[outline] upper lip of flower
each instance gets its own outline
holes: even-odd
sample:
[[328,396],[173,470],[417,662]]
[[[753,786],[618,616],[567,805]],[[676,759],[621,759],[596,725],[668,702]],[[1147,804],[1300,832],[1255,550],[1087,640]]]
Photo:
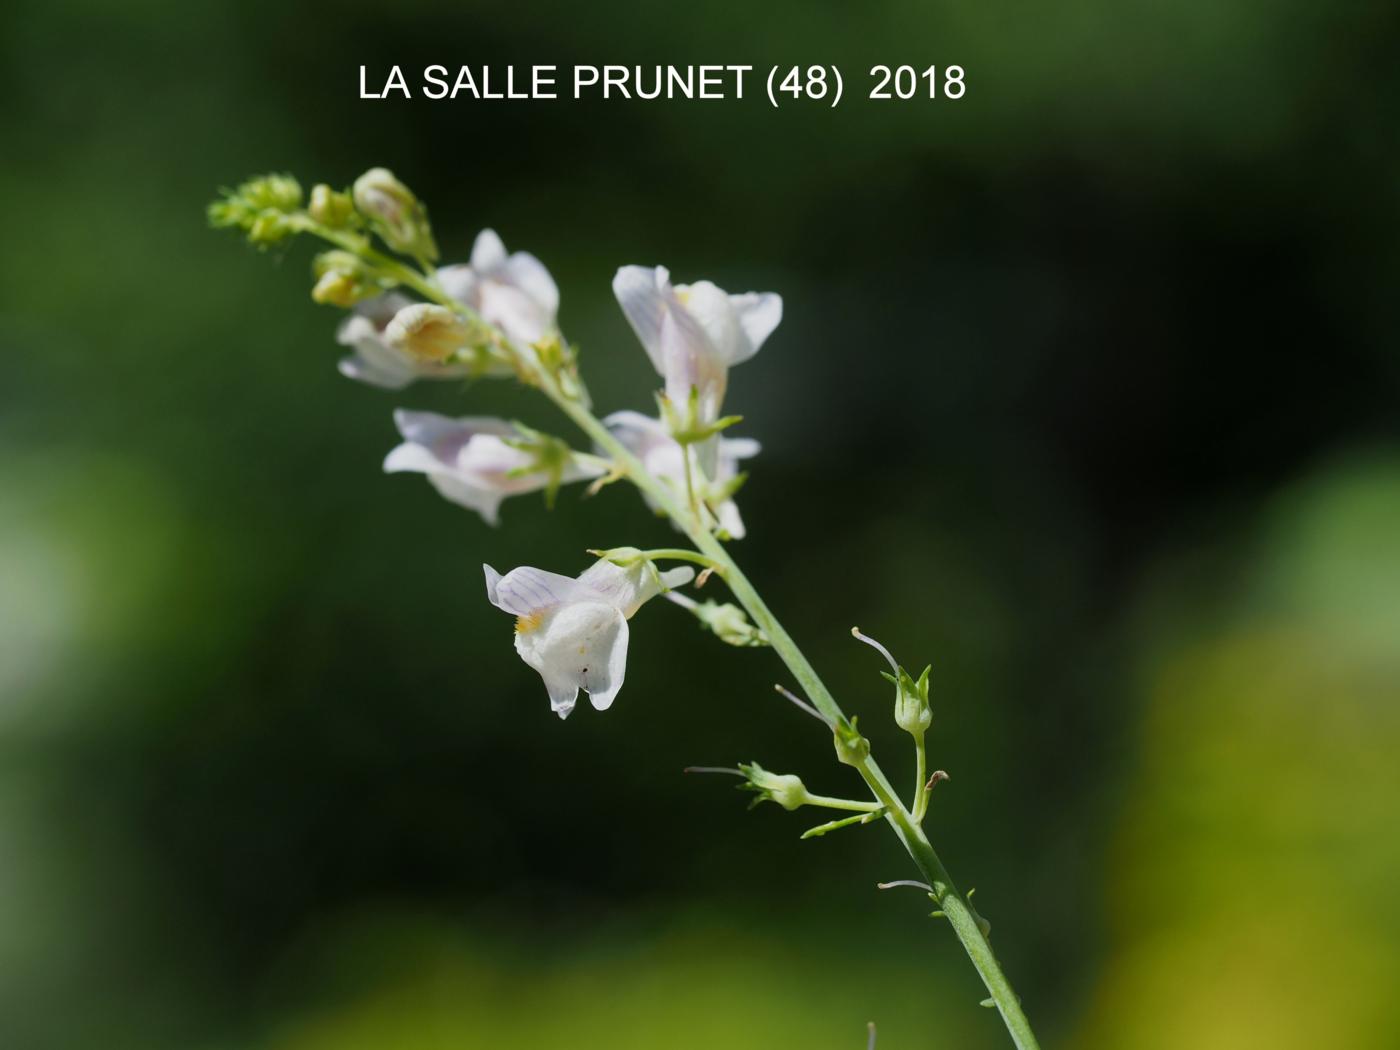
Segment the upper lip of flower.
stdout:
[[[658,372],[666,377],[676,349],[707,358],[714,368],[724,369],[754,356],[782,319],[782,299],[775,293],[728,294],[711,282],[702,280],[692,285],[671,285],[669,271],[661,266],[651,268],[633,265],[618,268],[612,288],[624,313]],[[667,342],[673,342],[673,354],[667,354]]]
[[528,345],[544,338],[554,326],[559,304],[558,288],[545,266],[529,252],[507,253],[504,244],[494,230],[484,229],[476,238],[469,263],[443,267],[436,272],[438,280],[449,295],[477,311],[484,320],[500,326],[509,339]]

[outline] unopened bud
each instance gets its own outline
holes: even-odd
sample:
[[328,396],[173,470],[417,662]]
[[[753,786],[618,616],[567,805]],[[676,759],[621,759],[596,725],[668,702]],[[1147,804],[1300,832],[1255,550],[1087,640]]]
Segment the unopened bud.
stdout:
[[300,206],[302,198],[302,190],[296,179],[289,175],[279,175],[273,174],[250,179],[238,188],[237,192],[253,209],[268,209],[285,212],[292,212]]
[[359,177],[353,187],[353,204],[390,248],[407,255],[432,261],[438,259],[438,251],[432,235],[425,208],[412,192],[386,168],[373,168]]
[[318,279],[312,291],[312,299],[319,303],[348,308],[379,293],[380,289],[375,273],[362,259],[350,252],[337,250],[323,253],[316,258],[313,270]]
[[408,306],[398,311],[385,329],[384,339],[392,346],[413,357],[424,361],[441,363],[470,348],[473,334],[471,326],[451,309],[432,304],[420,303]]
[[214,227],[237,228],[245,232],[250,242],[260,247],[275,244],[296,233],[299,216],[295,214],[301,203],[302,191],[295,179],[286,175],[266,175],[247,180],[234,189],[221,191],[220,198],[210,205],[206,214]]
[[755,792],[758,797],[754,800],[753,806],[765,801],[774,801],[790,812],[807,803],[810,797],[801,779],[795,775],[774,774],[764,769],[756,763],[748,764],[742,764],[738,767],[746,778],[746,783],[740,788]]
[[362,286],[347,274],[337,271],[330,271],[320,277],[310,293],[313,301],[322,304],[350,308],[369,296],[364,295]]
[[336,229],[350,225],[356,214],[353,202],[349,194],[332,190],[329,185],[323,183],[315,186],[311,192],[308,210],[312,218],[319,223],[329,228]]
[[294,229],[282,213],[270,211],[265,211],[252,220],[248,228],[248,242],[261,246],[271,245],[279,242],[294,234]]

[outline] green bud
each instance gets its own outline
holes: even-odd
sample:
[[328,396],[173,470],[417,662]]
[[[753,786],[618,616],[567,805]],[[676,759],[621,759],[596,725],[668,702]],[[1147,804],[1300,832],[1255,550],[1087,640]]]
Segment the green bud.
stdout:
[[250,179],[241,184],[235,192],[251,209],[290,212],[299,208],[302,200],[302,190],[296,179],[289,175],[271,174]]
[[283,214],[271,211],[265,211],[252,220],[248,227],[248,240],[255,245],[266,246],[281,242],[296,231]]
[[857,719],[853,717],[848,724],[838,723],[834,728],[834,745],[837,758],[841,763],[855,767],[859,767],[869,755],[870,751],[869,741],[860,734],[857,727]]
[[692,610],[701,623],[725,643],[740,647],[755,647],[769,645],[765,633],[750,622],[744,610],[731,603],[719,603],[709,599]]
[[298,211],[303,193],[295,179],[287,175],[268,175],[247,180],[235,189],[221,191],[222,197],[208,207],[209,222],[216,227],[233,227],[243,230],[252,244],[263,247],[277,243],[297,232]]
[[375,270],[359,257],[348,251],[334,250],[318,255],[313,265],[313,271],[317,278],[317,282],[312,291],[312,299],[319,303],[347,308],[375,295],[381,290]]
[[438,259],[438,250],[432,234],[425,207],[407,187],[386,168],[373,168],[359,177],[353,187],[354,206],[390,248],[403,254],[432,261]]
[[324,226],[334,229],[338,229],[354,224],[358,218],[350,194],[333,190],[326,183],[315,185],[311,193],[308,211],[313,219]]
[[756,763],[746,764],[740,763],[739,767],[747,782],[740,786],[741,790],[754,791],[757,795],[750,808],[764,801],[773,801],[790,811],[797,809],[808,802],[810,797],[802,781],[795,775],[778,775],[765,770]]

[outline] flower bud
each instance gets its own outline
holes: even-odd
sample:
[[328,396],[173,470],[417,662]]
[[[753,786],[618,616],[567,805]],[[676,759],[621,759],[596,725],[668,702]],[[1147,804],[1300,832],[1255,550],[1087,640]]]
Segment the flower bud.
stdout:
[[396,251],[418,258],[436,260],[438,256],[425,208],[412,192],[386,168],[373,168],[359,177],[353,186],[353,198],[355,206],[389,247]]
[[296,179],[289,175],[280,175],[272,174],[251,179],[239,186],[237,193],[251,208],[290,212],[298,208],[302,199],[302,190]]
[[354,204],[349,194],[332,190],[327,184],[321,183],[312,188],[308,210],[314,220],[329,228],[336,229],[350,225],[356,218]]
[[452,310],[435,304],[419,303],[405,307],[397,312],[385,330],[384,339],[393,347],[419,360],[437,363],[446,362],[462,351],[470,349],[474,333],[472,327]]
[[754,791],[757,795],[752,805],[756,806],[763,801],[774,801],[790,812],[809,802],[810,797],[802,781],[795,775],[779,775],[765,770],[756,763],[746,764],[740,763],[739,768],[747,780],[740,789]]
[[261,246],[267,246],[280,242],[293,234],[294,230],[282,213],[270,211],[265,211],[252,220],[248,228],[248,239],[250,243]]
[[211,225],[220,228],[236,228],[245,232],[251,244],[263,247],[277,243],[297,232],[299,216],[295,214],[301,203],[302,191],[295,179],[286,175],[266,175],[247,180],[234,189],[221,191],[219,198],[208,207],[207,214]]
[[364,300],[377,294],[380,290],[373,271],[362,259],[350,252],[337,250],[323,253],[315,260],[313,271],[318,279],[312,291],[312,299],[319,303],[349,308]]

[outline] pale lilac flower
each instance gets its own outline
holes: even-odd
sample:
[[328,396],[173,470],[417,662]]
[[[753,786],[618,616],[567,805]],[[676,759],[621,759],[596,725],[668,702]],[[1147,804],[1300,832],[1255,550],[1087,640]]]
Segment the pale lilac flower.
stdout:
[[543,490],[554,484],[567,483],[599,476],[603,471],[572,456],[557,466],[557,480],[536,454],[508,443],[523,436],[517,428],[503,420],[487,417],[451,418],[434,413],[398,410],[393,417],[404,441],[390,452],[383,463],[385,472],[416,472],[425,474],[432,485],[448,500],[478,512],[487,523],[497,525],[499,505],[508,496]]
[[[673,439],[663,422],[634,411],[625,410],[609,414],[603,421],[616,438],[638,458],[649,473],[670,485],[681,499],[686,498],[685,448]],[[723,493],[739,474],[739,461],[756,455],[761,450],[758,441],[747,438],[727,438],[720,434],[714,447],[715,454],[709,478],[701,470],[702,463],[693,459],[692,483],[696,485],[702,498],[713,495],[717,496],[714,507],[718,525],[734,539],[744,538],[745,528],[739,510],[732,496]],[[650,497],[645,496],[653,510],[659,510]]]
[[[498,326],[508,338],[524,349],[554,332],[560,293],[546,268],[531,254],[519,252],[508,255],[498,235],[488,228],[477,236],[469,264],[448,265],[435,272],[445,293],[477,312],[485,322]],[[349,378],[388,389],[402,389],[418,379],[458,379],[481,375],[508,375],[513,371],[506,363],[479,356],[471,361],[432,361],[410,352],[390,327],[396,316],[408,309],[404,323],[420,321],[419,314],[441,308],[418,303],[399,293],[387,293],[360,303],[338,329],[337,341],[353,348],[353,354],[342,359],[338,369]],[[465,341],[468,326],[462,325]]]
[[338,369],[346,377],[386,389],[402,389],[418,379],[463,379],[473,374],[473,366],[469,363],[429,361],[413,355],[393,343],[386,334],[396,315],[417,305],[407,297],[394,292],[375,297],[357,305],[337,330],[337,342],[353,348],[353,353],[341,359]]
[[574,709],[579,689],[586,691],[595,710],[607,710],[623,685],[629,636],[628,619],[652,596],[691,581],[695,572],[686,566],[659,573],[648,561],[624,568],[601,559],[576,579],[530,567],[519,567],[502,576],[488,565],[483,565],[490,603],[516,617],[515,646],[523,660],[542,675],[554,711],[563,719]]
[[666,394],[677,410],[684,411],[693,388],[698,393],[699,424],[717,421],[727,382],[728,369],[754,356],[782,319],[782,299],[775,293],[728,294],[709,281],[673,286],[665,267],[624,266],[617,271],[612,288],[626,317],[665,384]]
[[492,229],[485,229],[476,237],[469,263],[445,267],[437,271],[438,281],[449,295],[472,308],[486,321],[499,327],[510,340],[526,348],[554,332],[559,299],[557,286],[546,268],[534,255],[524,252],[508,254],[499,236]]

